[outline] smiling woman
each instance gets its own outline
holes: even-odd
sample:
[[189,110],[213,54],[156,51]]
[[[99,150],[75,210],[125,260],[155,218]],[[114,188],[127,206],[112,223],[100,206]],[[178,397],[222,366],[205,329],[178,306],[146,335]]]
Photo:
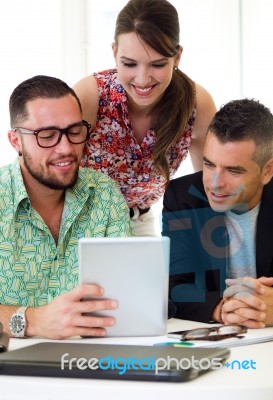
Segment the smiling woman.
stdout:
[[85,148],[82,162],[82,166],[99,170],[107,174],[116,181],[130,208],[130,214],[137,236],[155,236],[151,208],[162,196],[168,183],[189,152],[194,168],[199,171],[202,167],[202,155],[204,140],[208,125],[216,110],[213,99],[206,90],[187,76],[179,67],[183,49],[180,43],[180,28],[177,10],[171,3],[165,0],[130,0],[119,13],[117,18],[112,49],[116,67],[105,70],[84,78],[75,85],[75,90],[79,97],[83,108],[83,117],[91,122],[94,128]]

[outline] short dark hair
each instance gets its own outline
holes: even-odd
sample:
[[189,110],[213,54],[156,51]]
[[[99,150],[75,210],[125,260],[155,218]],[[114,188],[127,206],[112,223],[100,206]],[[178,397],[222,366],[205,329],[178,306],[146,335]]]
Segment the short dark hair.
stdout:
[[273,157],[273,115],[269,109],[258,101],[253,99],[241,99],[231,101],[221,107],[220,110],[216,113],[209,126],[208,131],[212,132],[221,143],[233,142],[240,141],[253,140],[257,146],[257,150],[255,154],[255,160],[262,168],[268,160]]
[[82,112],[80,101],[74,90],[68,86],[65,82],[57,78],[43,75],[38,75],[24,81],[17,86],[12,93],[10,97],[9,104],[10,120],[10,124],[12,128],[18,126],[28,117],[27,102],[40,98],[51,99],[61,98],[69,94],[71,94],[77,101],[80,109]]

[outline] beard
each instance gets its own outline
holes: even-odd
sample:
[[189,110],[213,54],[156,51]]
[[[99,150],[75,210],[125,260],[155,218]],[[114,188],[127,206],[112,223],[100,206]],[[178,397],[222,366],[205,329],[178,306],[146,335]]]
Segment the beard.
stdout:
[[[23,151],[23,155],[24,163],[25,167],[29,174],[41,184],[51,189],[58,190],[65,190],[73,187],[76,183],[78,179],[79,165],[78,158],[75,156],[73,157],[77,164],[77,166],[74,171],[68,174],[61,179],[54,175],[49,172],[47,174],[42,166],[34,167],[32,158],[24,148]],[[60,158],[59,162],[63,161]]]

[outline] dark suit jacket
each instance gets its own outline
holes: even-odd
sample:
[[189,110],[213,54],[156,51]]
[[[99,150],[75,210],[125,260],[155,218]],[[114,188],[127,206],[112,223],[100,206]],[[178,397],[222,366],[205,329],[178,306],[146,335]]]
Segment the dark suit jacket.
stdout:
[[[209,322],[214,308],[220,300],[225,286],[227,253],[229,240],[224,221],[223,214],[214,212],[209,205],[202,183],[202,172],[198,172],[171,181],[164,195],[163,208],[163,236],[169,236],[171,240],[171,251],[169,297],[177,308],[174,317],[205,322]],[[273,180],[264,187],[257,223],[256,248],[256,261],[257,277],[266,276],[273,276]]]

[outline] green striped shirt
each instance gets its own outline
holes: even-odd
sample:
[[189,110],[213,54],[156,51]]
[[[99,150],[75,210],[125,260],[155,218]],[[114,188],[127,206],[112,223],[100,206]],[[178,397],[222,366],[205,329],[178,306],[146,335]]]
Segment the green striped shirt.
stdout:
[[47,226],[39,215],[32,207],[24,185],[18,161],[14,163],[0,168],[0,303],[7,305],[39,306],[49,303],[57,296],[76,287],[78,283],[78,239],[84,237],[110,237],[132,236],[132,231],[128,208],[122,195],[113,180],[102,173],[88,169],[80,169],[78,181],[74,187],[66,191],[64,207],[59,236],[57,245]]

